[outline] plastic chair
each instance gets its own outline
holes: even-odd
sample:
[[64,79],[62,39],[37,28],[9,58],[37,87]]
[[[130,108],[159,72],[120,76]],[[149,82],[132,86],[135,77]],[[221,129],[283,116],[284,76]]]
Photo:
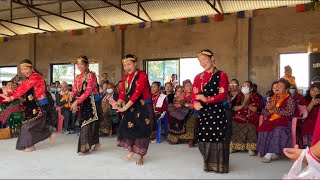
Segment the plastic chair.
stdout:
[[[308,112],[306,108],[306,106],[302,106],[298,105],[298,107],[299,111],[302,116],[300,117],[293,117],[291,123],[292,139],[292,147],[294,148],[296,144],[296,131],[297,121],[299,120],[303,120],[308,116]],[[260,115],[259,121],[259,125],[260,127],[263,122],[263,118],[264,119],[263,115]]]

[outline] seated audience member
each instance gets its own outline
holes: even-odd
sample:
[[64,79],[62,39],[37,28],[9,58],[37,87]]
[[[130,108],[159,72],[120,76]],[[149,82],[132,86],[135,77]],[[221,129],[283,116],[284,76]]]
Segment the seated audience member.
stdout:
[[[168,103],[166,97],[166,95],[162,93],[160,87],[161,87],[161,83],[156,81],[152,83],[151,87],[152,101],[156,119],[163,118],[167,110],[167,107]],[[156,137],[156,134],[157,128],[155,128],[152,133],[151,136],[151,140],[153,143]]]
[[168,101],[168,103],[173,103],[174,97],[175,96],[174,93],[173,84],[172,86],[171,82],[167,82],[166,84],[165,82],[165,90],[164,94],[167,95]]
[[70,91],[69,90],[68,85],[64,80],[61,84],[61,90],[60,92],[56,94],[56,105],[60,107],[61,107],[61,112],[64,118],[63,125],[63,133],[66,134],[74,133],[74,127],[76,115],[76,112],[72,112],[70,109],[71,105],[74,100],[70,95]]
[[307,99],[306,99],[308,103],[307,108],[308,114],[307,118],[303,120],[302,126],[303,146],[304,148],[308,146],[310,147],[312,141],[314,129],[316,124],[317,119],[319,110],[320,98],[320,83],[312,83],[310,87],[310,93]]
[[236,104],[237,97],[240,91],[239,90],[239,81],[236,79],[232,79],[229,84],[228,100],[228,103],[230,107],[230,109],[234,109],[233,108]]
[[288,91],[290,87],[290,83],[281,77],[278,81],[275,94],[270,101],[267,102],[265,114],[265,119],[262,124],[258,129],[258,133],[257,150],[259,152],[263,162],[268,163],[278,158],[279,155],[283,154],[283,149],[292,146],[291,129],[288,124],[292,117],[294,113],[295,108],[295,104],[294,99],[290,95]]
[[117,101],[119,95],[115,92],[114,91],[114,85],[110,83],[106,83],[106,81],[103,85],[103,88],[104,94],[102,97],[102,105],[103,115],[103,119],[100,123],[100,129],[99,127],[100,132],[106,135],[109,134],[110,137],[111,135],[115,125],[120,123],[119,122],[120,118],[116,110],[112,109],[110,102],[111,103]]
[[257,138],[256,130],[258,126],[259,118],[260,114],[257,109],[262,109],[262,100],[259,94],[253,91],[253,83],[250,81],[245,81],[242,86],[241,91],[237,97],[236,103],[233,108],[232,123],[232,134],[230,146],[230,153],[237,151],[243,151],[247,150],[250,156],[254,156],[255,154]]

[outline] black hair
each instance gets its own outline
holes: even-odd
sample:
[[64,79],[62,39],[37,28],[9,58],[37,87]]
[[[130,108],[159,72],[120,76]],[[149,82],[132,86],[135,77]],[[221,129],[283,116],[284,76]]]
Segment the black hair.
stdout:
[[89,63],[88,57],[84,55],[79,56],[77,59],[81,59],[81,60],[84,64],[88,65]]
[[290,88],[290,84],[289,81],[283,78],[281,78],[276,82],[281,83],[283,83],[284,84],[286,89],[289,89]]
[[[214,53],[210,50],[208,49],[204,49],[200,51],[200,54],[205,55],[211,58],[214,57]],[[207,52],[211,54],[211,55],[206,54],[202,54],[202,52]]]
[[237,79],[233,79],[229,82],[234,81],[235,81],[238,86],[239,86],[239,81]]
[[155,81],[151,84],[154,84],[158,86],[159,89],[161,87],[161,83],[159,81]]
[[166,84],[165,82],[165,86],[168,84],[170,84],[172,88],[173,86],[171,82],[167,82]]
[[43,74],[39,72],[33,65],[31,61],[32,60],[26,59],[22,60],[20,63],[20,65],[23,64],[29,64],[32,66],[29,68],[33,68],[34,72],[38,73],[42,75]]
[[8,81],[2,81],[2,85],[3,87],[6,86]]
[[257,91],[258,87],[257,84],[253,83],[252,82],[253,86],[252,88],[253,88],[252,92],[257,93],[258,89]]
[[135,63],[138,59],[135,55],[131,54],[128,54],[124,56],[123,59],[130,58],[134,58],[135,60],[134,61]]
[[270,90],[266,93],[266,96],[271,97],[274,95],[273,89],[273,85],[277,84],[278,82],[279,81],[274,81],[271,86]]

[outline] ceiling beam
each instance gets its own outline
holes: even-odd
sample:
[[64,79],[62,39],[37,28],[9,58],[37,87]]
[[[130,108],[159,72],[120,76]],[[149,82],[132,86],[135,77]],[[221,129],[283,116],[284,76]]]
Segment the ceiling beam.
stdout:
[[138,11],[140,7],[142,10],[148,18],[151,23],[152,19],[151,18],[141,3],[140,0],[136,0],[136,1],[138,5]]
[[222,14],[224,14],[224,11],[222,5],[221,0],[217,0],[218,6]]
[[1,27],[2,26],[11,32],[16,35],[19,35],[11,29],[4,25],[5,24],[0,23]]
[[205,0],[208,5],[212,8],[213,8],[213,10],[219,14],[221,14],[221,12],[215,7],[216,1],[217,0],[214,0],[214,4],[212,4],[209,0]]
[[40,19],[46,23],[50,26],[57,31],[59,30],[50,23],[42,17],[39,15],[34,11],[30,8],[27,9],[30,11]]
[[0,33],[0,35],[7,36],[13,36],[11,35]]
[[[104,5],[102,6],[90,8],[85,9],[87,10],[87,11],[100,9],[105,8],[112,7],[108,5]],[[12,20],[16,20],[29,18],[36,17],[34,16],[28,16],[24,17],[20,17],[12,19]],[[155,1],[156,0],[139,0],[140,3]],[[79,10],[70,10],[72,11],[63,12],[65,13],[80,12]],[[132,2],[124,4],[125,5],[136,4],[136,1]],[[46,14],[40,16],[44,17],[49,15],[44,15]],[[19,7],[20,9],[22,8],[26,8],[24,7]],[[7,11],[11,10],[9,9],[5,10]],[[0,10],[0,14],[2,11],[3,10]],[[38,5],[33,5],[35,6],[39,5],[37,4]],[[57,3],[58,2],[54,3],[57,4]],[[51,4],[53,4],[52,2]],[[15,9],[14,7],[13,9]]]
[[34,29],[43,31],[47,32],[49,30],[44,29],[31,26],[19,23],[15,22],[12,22],[8,20],[0,19],[0,21],[1,21],[12,24],[26,27]]
[[84,13],[88,15],[94,22],[95,20],[95,22],[98,26],[102,26],[101,25],[88,11],[76,0],[73,1],[82,9]]
[[31,6],[27,4],[22,3],[16,0],[10,0],[13,1],[15,3],[25,7],[28,8],[28,7],[32,9],[46,13],[50,15],[56,16],[70,21],[75,22],[89,27],[93,27],[95,26],[86,23],[80,22],[82,21],[78,21],[74,19],[63,16],[49,11],[42,9],[39,8],[34,6]]
[[148,21],[144,19],[128,11],[124,9],[119,6],[112,3],[107,0],[100,0],[103,2],[120,10],[132,16],[145,22],[146,22]]

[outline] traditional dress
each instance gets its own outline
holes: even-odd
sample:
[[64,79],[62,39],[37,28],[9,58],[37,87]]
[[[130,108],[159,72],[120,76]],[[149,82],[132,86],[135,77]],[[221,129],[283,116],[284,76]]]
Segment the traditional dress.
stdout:
[[[309,113],[306,119],[304,119],[302,126],[302,131],[303,143],[303,147],[309,146],[310,148],[313,137],[313,135],[317,121],[318,113],[319,113],[319,109],[320,105],[319,104],[314,106],[313,107]],[[310,103],[309,101],[308,105]]]
[[[233,131],[231,139],[230,148],[234,150],[241,150],[239,151],[249,150],[253,151],[256,150],[256,145],[257,139],[256,128],[258,127],[259,117],[260,113],[251,111],[248,107],[244,107],[238,111],[235,111],[232,118],[233,122],[232,123],[232,131]],[[252,106],[256,107],[258,109],[263,109],[262,100],[260,96],[260,95],[256,93],[252,93],[250,96],[249,101],[249,105]],[[244,100],[244,95],[241,91],[241,93],[239,93],[237,97],[236,106],[243,104]],[[241,119],[237,117],[239,116],[244,118],[245,119]]]
[[48,127],[47,121],[48,101],[45,94],[45,85],[43,77],[39,73],[33,72],[30,76],[25,79],[12,93],[12,97],[15,99],[24,96],[25,100],[24,104],[26,108],[24,112],[25,121],[22,124],[20,133],[17,142],[16,149],[21,150],[34,146],[35,144],[48,138],[51,134]]
[[203,94],[207,99],[206,103],[201,102],[203,107],[200,111],[198,126],[198,133],[199,149],[203,157],[204,163],[204,171],[211,171],[223,173],[227,173],[229,170],[229,143],[227,135],[228,120],[223,103],[227,96],[228,88],[228,79],[227,75],[223,72],[216,69],[214,73],[210,72],[204,72],[197,75],[194,80],[192,98],[194,103],[199,101],[195,99],[195,95],[199,94]]
[[[157,120],[161,117],[163,118],[166,112],[168,107],[167,97],[168,96],[162,93],[158,93],[156,94],[152,94],[152,102],[154,110],[155,116],[155,120]],[[156,136],[157,129],[154,129],[151,135],[151,140],[153,140],[157,137]]]
[[111,131],[112,127],[112,123],[110,115],[110,111],[112,110],[110,103],[109,103],[112,98],[113,100],[113,93],[106,93],[103,97],[102,101],[102,105],[103,117],[102,121],[101,121],[99,130],[104,134],[109,134]]
[[12,129],[19,128],[21,127],[22,123],[24,120],[23,114],[21,112],[25,111],[25,107],[21,104],[20,100],[15,100],[11,102],[2,102],[1,97],[0,99],[0,120],[2,123],[3,124],[7,124],[8,127]]
[[127,103],[130,99],[134,104],[125,112],[123,118],[120,122],[119,129],[119,134],[117,144],[118,146],[126,148],[130,151],[143,156],[147,153],[150,141],[150,136],[153,129],[155,129],[156,125],[154,122],[154,111],[152,105],[151,95],[149,81],[146,73],[138,69],[137,69],[135,73],[125,75],[122,80],[120,96],[119,98]]
[[195,131],[195,123],[198,118],[199,112],[200,111],[196,111],[195,114],[193,110],[192,98],[191,94],[187,97],[185,93],[182,95],[182,99],[178,100],[181,105],[186,108],[184,104],[189,104],[187,108],[191,109],[189,113],[184,120],[179,120],[172,117],[170,117],[170,121],[169,132],[167,140],[171,143],[178,144],[176,143],[183,142],[194,141],[195,136],[196,138]]
[[[298,107],[298,105],[303,106],[307,106],[308,103],[304,97],[300,93],[296,92],[292,95],[292,96],[295,102],[296,107],[295,109],[294,116],[297,117],[301,117],[301,113]],[[303,121],[299,121],[301,120],[297,121],[296,131],[296,135],[297,143],[299,146],[299,147],[303,147],[303,142],[302,127]],[[309,137],[309,145],[310,145],[312,138],[313,137]]]
[[276,109],[274,113],[270,114],[268,109],[266,110],[265,119],[266,119],[258,129],[258,133],[257,150],[262,158],[264,156],[268,153],[274,153],[278,155],[283,154],[283,149],[292,146],[291,129],[288,125],[291,118],[294,113],[295,107],[295,103],[292,97],[288,93],[280,96],[274,95],[272,98],[272,104],[276,105]]
[[99,120],[101,120],[102,111],[101,106],[101,102],[97,88],[97,81],[95,73],[90,71],[83,72],[76,77],[72,92],[73,92],[75,96],[78,96],[76,100],[80,106],[80,117],[79,122],[80,128],[80,133],[77,152],[85,153],[89,151],[92,146],[99,143]]

